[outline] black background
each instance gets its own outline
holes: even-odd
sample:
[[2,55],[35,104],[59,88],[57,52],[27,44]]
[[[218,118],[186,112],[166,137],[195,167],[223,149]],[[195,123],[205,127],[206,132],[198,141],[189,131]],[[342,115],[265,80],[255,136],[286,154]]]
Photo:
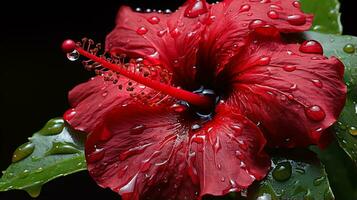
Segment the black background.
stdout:
[[[102,41],[114,26],[114,22],[117,11],[121,4],[128,4],[129,0],[110,2],[100,1],[93,3],[84,0],[78,1],[65,1],[29,2],[25,3],[14,1],[1,6],[0,13],[0,39],[0,85],[1,89],[0,152],[0,169],[5,169],[11,161],[11,154],[17,146],[27,141],[27,137],[42,127],[47,120],[57,116],[61,116],[68,107],[66,93],[77,84],[86,81],[92,74],[85,71],[79,63],[69,63],[60,49],[61,42],[67,38],[79,39],[85,36]],[[96,199],[118,199],[118,195],[110,191],[99,188],[85,171],[77,174],[55,180],[45,185],[39,199],[70,199],[84,195]],[[357,28],[354,19],[353,0],[342,0],[342,20],[344,27],[344,34],[357,35]],[[164,9],[169,8],[174,9],[184,1],[157,1],[149,0],[145,1],[131,0],[129,4],[134,7]],[[24,191],[11,191],[4,193],[0,193],[0,200],[11,200],[31,199]]]

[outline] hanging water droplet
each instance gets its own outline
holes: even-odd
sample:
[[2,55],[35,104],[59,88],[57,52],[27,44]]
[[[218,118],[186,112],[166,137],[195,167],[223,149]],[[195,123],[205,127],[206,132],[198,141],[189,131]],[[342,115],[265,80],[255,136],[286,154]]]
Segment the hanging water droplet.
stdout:
[[353,126],[349,128],[349,133],[354,136],[357,136],[357,128]]
[[277,164],[272,173],[273,178],[278,181],[284,181],[288,180],[291,176],[292,172],[292,167],[290,163],[291,162],[286,161],[285,162],[281,162]]
[[35,149],[35,145],[33,143],[29,142],[26,143],[17,148],[13,154],[12,158],[12,162],[14,163],[20,161],[24,159],[33,153],[34,149]]
[[27,187],[25,190],[32,198],[36,198],[40,195],[42,187],[42,185],[40,184],[36,184],[30,187]]
[[346,53],[353,54],[354,53],[356,49],[354,45],[352,44],[346,44],[343,49],[344,52]]
[[68,60],[73,61],[79,60],[78,59],[80,55],[78,51],[77,50],[73,50],[72,52],[66,54],[68,59]]
[[44,127],[38,132],[42,135],[48,136],[53,135],[55,135],[61,133],[64,127],[64,120],[60,118],[56,118],[48,121]]
[[314,121],[321,121],[325,119],[326,115],[324,111],[321,107],[317,105],[313,105],[313,106],[308,107],[305,109],[305,113],[308,118]]
[[46,154],[47,155],[65,154],[70,154],[79,153],[80,151],[74,145],[74,144],[59,142],[53,142],[52,145],[51,149],[48,150]]

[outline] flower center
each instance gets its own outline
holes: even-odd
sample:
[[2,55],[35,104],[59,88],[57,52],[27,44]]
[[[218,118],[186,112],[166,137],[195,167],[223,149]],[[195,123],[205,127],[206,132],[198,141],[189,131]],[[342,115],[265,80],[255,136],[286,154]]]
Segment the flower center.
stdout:
[[131,80],[162,93],[170,96],[187,102],[191,105],[202,108],[211,107],[213,103],[211,98],[205,95],[200,93],[190,92],[177,87],[175,87],[165,82],[165,80],[156,80],[149,77],[151,76],[146,76],[145,73],[137,73],[138,66],[137,68],[137,63],[129,63],[125,61],[125,57],[123,58],[113,56],[108,58],[103,55],[97,56],[98,52],[100,49],[100,44],[97,44],[93,49],[94,41],[85,39],[82,43],[76,43],[72,40],[65,40],[62,44],[62,50],[66,53],[68,58],[73,61],[78,59],[79,55],[82,55],[90,60],[83,62],[85,66],[89,69],[94,68],[99,74],[104,76],[114,72],[118,75],[121,75]]

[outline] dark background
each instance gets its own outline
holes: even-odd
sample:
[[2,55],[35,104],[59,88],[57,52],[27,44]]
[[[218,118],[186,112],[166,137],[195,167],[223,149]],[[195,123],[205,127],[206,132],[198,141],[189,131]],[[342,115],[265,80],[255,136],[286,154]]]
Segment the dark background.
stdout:
[[[66,59],[60,48],[61,42],[67,38],[79,39],[85,36],[103,42],[106,35],[113,27],[116,14],[121,4],[129,4],[133,7],[164,9],[169,8],[174,9],[183,2],[166,0],[158,1],[149,0],[145,1],[131,0],[111,2],[100,1],[95,3],[88,1],[73,1],[55,1],[37,2],[33,1],[25,3],[14,1],[1,6],[0,16],[0,82],[1,89],[0,152],[0,169],[5,169],[10,164],[12,152],[21,144],[27,141],[27,137],[41,128],[48,119],[61,115],[68,107],[66,94],[69,90],[76,85],[87,80],[92,74],[85,71],[78,62],[72,63]],[[84,195],[96,199],[118,199],[118,195],[110,191],[99,188],[86,172],[76,174],[55,180],[45,185],[39,199],[70,199]],[[342,20],[344,27],[344,34],[357,35],[357,28],[354,19],[353,0],[342,0]],[[0,193],[0,200],[12,200],[31,199],[24,191],[11,191],[4,193]]]

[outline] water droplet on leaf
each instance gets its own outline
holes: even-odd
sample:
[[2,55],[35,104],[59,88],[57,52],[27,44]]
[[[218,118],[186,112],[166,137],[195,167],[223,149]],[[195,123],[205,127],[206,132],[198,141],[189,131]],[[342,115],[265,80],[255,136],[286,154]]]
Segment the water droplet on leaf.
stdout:
[[44,127],[38,132],[42,135],[48,136],[53,135],[55,135],[61,133],[64,127],[64,120],[60,118],[56,118],[48,121]]
[[59,142],[53,142],[52,145],[51,149],[45,154],[48,155],[65,154],[70,154],[79,153],[80,151],[74,145],[74,144]]
[[27,142],[16,149],[12,157],[12,163],[20,161],[24,159],[33,153],[34,149],[35,149],[35,145],[32,143],[31,142]]
[[355,52],[356,49],[354,45],[352,44],[346,44],[343,49],[344,52],[347,53],[351,54]]
[[272,173],[273,178],[277,181],[284,181],[288,180],[291,176],[292,172],[292,167],[290,163],[291,162],[285,161],[287,162],[281,162],[277,164]]

